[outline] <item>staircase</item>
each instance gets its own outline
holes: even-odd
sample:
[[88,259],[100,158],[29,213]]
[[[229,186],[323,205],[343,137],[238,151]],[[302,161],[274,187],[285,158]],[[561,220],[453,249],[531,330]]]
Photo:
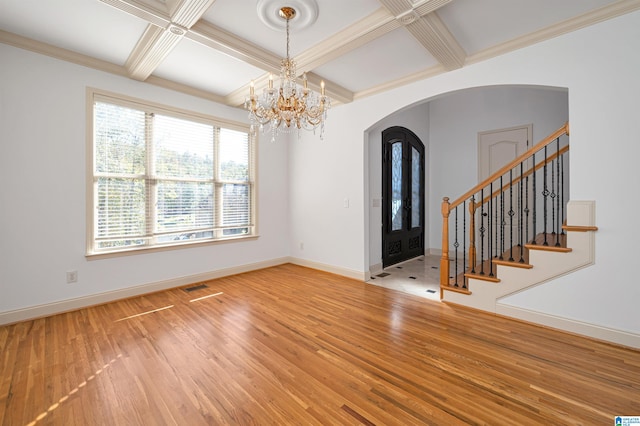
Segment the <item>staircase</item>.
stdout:
[[568,170],[569,138],[568,123],[454,201],[444,198],[441,209],[443,218],[442,253],[440,264],[440,296],[441,300],[497,313],[502,298],[591,264],[594,260],[595,207],[592,201],[568,201],[568,181],[564,174]]

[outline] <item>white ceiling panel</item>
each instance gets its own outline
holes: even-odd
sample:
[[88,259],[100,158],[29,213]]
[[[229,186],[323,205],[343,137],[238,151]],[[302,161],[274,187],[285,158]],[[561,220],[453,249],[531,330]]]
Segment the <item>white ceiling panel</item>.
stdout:
[[508,1],[500,0],[455,0],[438,10],[438,14],[467,53],[471,55],[493,46],[543,29],[550,26],[595,9],[615,2],[615,0],[513,0]]
[[[236,35],[281,56],[286,56],[286,32],[272,29],[263,23],[258,17],[256,1],[217,0],[203,17],[207,21]],[[295,29],[292,22],[290,50],[292,57],[308,49],[337,32],[372,13],[381,7],[380,3],[376,0],[318,0],[319,10],[317,21],[307,28],[300,30]]]
[[183,39],[160,65],[153,74],[160,77],[205,90],[224,97],[231,91],[246,84],[262,75],[264,71],[224,54],[211,49],[187,39]]
[[421,71],[438,64],[437,61],[402,27],[387,34],[324,65],[317,68],[315,72],[333,82],[349,88],[356,92]]
[[95,0],[0,0],[0,29],[39,41],[119,65],[123,65],[146,27],[146,22]]

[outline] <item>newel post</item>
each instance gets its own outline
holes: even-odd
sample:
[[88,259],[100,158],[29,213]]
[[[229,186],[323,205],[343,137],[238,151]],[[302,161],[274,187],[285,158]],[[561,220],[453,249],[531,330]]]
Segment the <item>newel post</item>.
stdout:
[[444,197],[441,207],[442,217],[443,215],[442,240],[442,254],[440,262],[440,285],[441,287],[440,296],[442,300],[443,292],[442,287],[449,287],[449,281],[450,268],[449,259],[449,223],[450,205],[448,197]]

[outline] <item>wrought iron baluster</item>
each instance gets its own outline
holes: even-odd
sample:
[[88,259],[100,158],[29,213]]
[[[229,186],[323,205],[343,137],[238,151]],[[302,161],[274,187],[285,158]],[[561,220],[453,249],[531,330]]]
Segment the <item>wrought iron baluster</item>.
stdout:
[[523,251],[524,247],[523,236],[523,198],[522,200],[523,194],[523,162],[521,162],[520,165],[519,193],[518,205],[519,217],[518,230],[519,242],[518,247],[519,245],[520,257],[519,262],[524,263]]
[[556,200],[555,183],[555,170],[554,166],[555,162],[551,160],[551,191],[550,195],[551,201],[552,218],[551,225],[551,235],[556,236],[556,205],[555,198]]
[[533,167],[532,182],[532,206],[533,210],[532,225],[532,239],[531,244],[534,245],[536,244],[536,232],[537,210],[537,205],[536,201],[537,197],[536,190],[536,176],[537,171],[536,168],[535,155],[535,151],[532,156]]
[[529,174],[527,174],[525,181],[525,236],[525,243],[529,241],[529,215],[530,211],[529,206]]
[[503,176],[500,176],[500,210],[501,208],[500,217],[500,233],[501,239],[500,254],[499,259],[502,260],[504,259],[504,254],[505,250],[504,248],[505,238],[505,234],[504,236],[506,222],[504,216],[504,199],[503,180]]
[[463,215],[463,261],[462,265],[463,271],[462,284],[462,288],[466,289],[467,287],[466,282],[466,278],[464,275],[464,270],[466,266],[466,200],[464,200],[463,203],[463,211],[462,209]]
[[459,245],[458,240],[458,207],[456,207],[455,210],[455,215],[454,224],[455,229],[454,250],[455,248],[454,255],[454,260],[455,264],[454,269],[455,272],[454,277],[454,287],[458,287],[458,249]]
[[547,234],[547,230],[548,212],[547,203],[549,194],[547,182],[548,178],[547,177],[547,158],[548,160],[547,151],[547,147],[545,144],[544,151],[544,161],[543,174],[544,172],[543,181],[543,208],[544,230],[543,232],[544,236],[544,240],[543,245],[548,247]]
[[513,168],[510,171],[510,185],[509,192],[510,204],[510,208],[508,214],[510,217],[510,248],[509,250],[510,254],[509,261],[514,261],[513,254],[513,216],[515,215],[515,211],[513,209]]
[[481,207],[481,212],[480,221],[481,219],[480,236],[481,255],[480,260],[480,274],[484,276],[484,243],[485,245],[484,237],[486,229],[484,225],[484,219],[485,215],[484,210],[484,189],[481,189],[481,195],[480,199]]
[[473,195],[470,200],[469,210],[470,220],[470,232],[469,236],[470,240],[469,251],[469,261],[471,273],[476,274],[476,258],[477,254],[476,241],[476,229],[475,220],[476,216],[475,214],[476,210],[475,199],[475,195]]
[[560,151],[560,140],[559,136],[556,140],[556,182],[557,186],[556,193],[556,209],[557,213],[556,230],[556,242],[555,247],[561,247],[560,239],[560,235],[561,223],[563,219],[561,215],[560,208],[561,195],[560,182],[560,164],[561,160]]
[[[562,157],[561,168],[561,199],[562,215],[563,221],[565,218],[565,208],[564,187],[564,161],[565,155],[564,153]],[[565,236],[565,233],[564,228],[561,228],[561,234]]]
[[491,182],[490,185],[489,206],[488,221],[489,234],[488,237],[488,248],[489,272],[489,276],[492,277],[494,276],[493,269],[492,254],[493,256],[493,194],[493,182]]

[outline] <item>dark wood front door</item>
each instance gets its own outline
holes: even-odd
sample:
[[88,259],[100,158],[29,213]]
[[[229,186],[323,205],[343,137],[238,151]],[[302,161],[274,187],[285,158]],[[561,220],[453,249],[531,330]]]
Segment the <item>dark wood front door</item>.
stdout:
[[383,251],[382,264],[386,267],[424,254],[425,169],[424,146],[418,137],[408,129],[401,127],[392,127],[383,131],[383,180],[382,184],[383,192]]

